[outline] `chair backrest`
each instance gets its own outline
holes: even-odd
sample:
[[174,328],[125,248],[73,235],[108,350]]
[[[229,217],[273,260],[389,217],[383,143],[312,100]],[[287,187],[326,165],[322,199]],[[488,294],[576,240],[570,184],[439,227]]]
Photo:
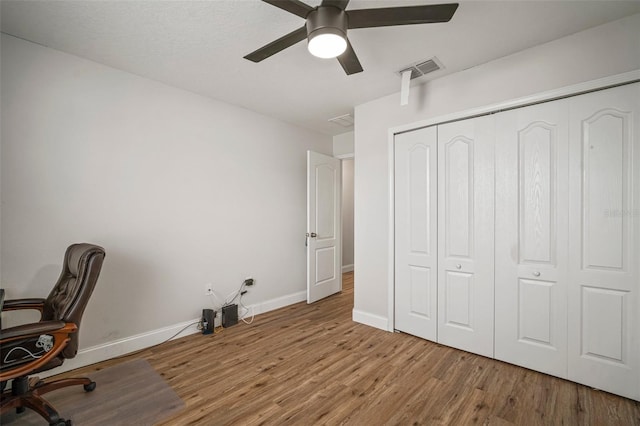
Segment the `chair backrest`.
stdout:
[[[76,324],[79,328],[84,311],[95,286],[100,272],[105,255],[104,248],[91,244],[82,243],[69,246],[65,254],[62,271],[59,279],[44,303],[44,308],[41,320],[59,320]],[[63,358],[73,358],[77,354],[79,330],[71,335],[71,340],[61,353]]]

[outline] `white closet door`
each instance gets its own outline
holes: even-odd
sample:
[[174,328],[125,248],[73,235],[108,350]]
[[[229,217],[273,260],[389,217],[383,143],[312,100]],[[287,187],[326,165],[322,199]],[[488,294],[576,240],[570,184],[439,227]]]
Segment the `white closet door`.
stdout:
[[571,178],[569,244],[571,254],[569,269],[569,379],[634,399],[640,399],[640,317],[639,313],[640,273],[640,84],[634,84],[581,96],[570,100],[570,174]]
[[557,101],[496,114],[496,189],[495,336],[495,358],[564,378],[567,378],[567,250],[568,168],[567,164],[568,142],[567,101]]
[[486,116],[438,126],[438,326],[438,342],[454,347],[489,357],[493,357],[494,299],[494,163],[493,156],[494,152],[493,117]]
[[435,126],[397,135],[395,139],[395,324],[396,329],[430,340],[435,341],[437,328],[437,180],[437,139]]

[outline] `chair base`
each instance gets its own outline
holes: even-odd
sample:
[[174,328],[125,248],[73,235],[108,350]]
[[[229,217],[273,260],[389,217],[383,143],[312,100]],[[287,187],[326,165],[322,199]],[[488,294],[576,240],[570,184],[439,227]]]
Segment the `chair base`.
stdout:
[[11,389],[3,392],[0,403],[0,414],[4,414],[15,408],[17,413],[21,413],[27,408],[31,409],[48,421],[50,425],[71,425],[71,420],[65,420],[60,417],[56,409],[41,396],[55,390],[70,386],[82,385],[85,391],[89,392],[95,389],[96,383],[87,378],[75,378],[61,379],[49,382],[40,381],[37,377],[30,380],[26,375],[13,380]]

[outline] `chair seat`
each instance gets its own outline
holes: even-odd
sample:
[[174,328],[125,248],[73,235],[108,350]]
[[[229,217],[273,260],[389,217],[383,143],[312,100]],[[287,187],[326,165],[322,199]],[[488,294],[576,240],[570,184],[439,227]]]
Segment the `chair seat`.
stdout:
[[[82,243],[71,245],[66,251],[61,274],[57,282],[46,299],[22,299],[5,301],[2,310],[7,311],[30,309],[39,310],[42,316],[39,322],[12,327],[0,331],[0,383],[2,383],[2,398],[0,404],[0,415],[12,409],[20,413],[26,408],[35,411],[51,424],[60,425],[71,423],[61,418],[56,410],[41,395],[64,387],[82,385],[85,391],[92,391],[97,385],[88,378],[64,379],[47,382],[36,380],[29,380],[29,376],[61,366],[65,360],[76,356],[78,349],[78,333],[83,314],[98,279],[105,255],[104,249],[95,245]],[[8,380],[12,380],[11,389],[3,390]]]

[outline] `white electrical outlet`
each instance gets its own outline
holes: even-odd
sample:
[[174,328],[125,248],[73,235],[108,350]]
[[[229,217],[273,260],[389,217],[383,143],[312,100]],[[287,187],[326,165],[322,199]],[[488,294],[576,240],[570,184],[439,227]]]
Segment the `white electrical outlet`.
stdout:
[[207,296],[213,295],[213,285],[212,283],[209,283],[205,284],[205,295],[209,295]]

